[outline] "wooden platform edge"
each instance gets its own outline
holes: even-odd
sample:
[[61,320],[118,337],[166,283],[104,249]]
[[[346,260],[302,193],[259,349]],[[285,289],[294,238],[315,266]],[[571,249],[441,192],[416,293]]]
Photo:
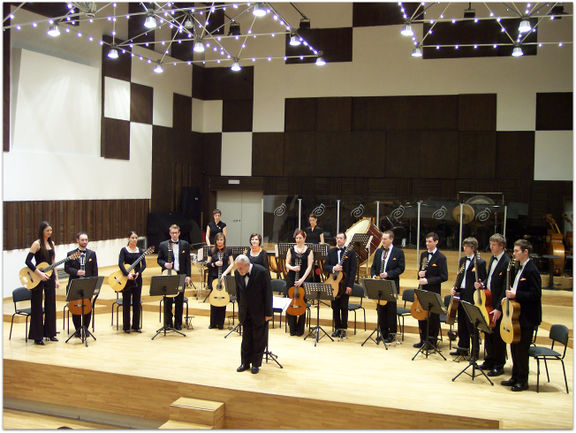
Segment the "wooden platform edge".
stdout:
[[[98,405],[99,410],[113,414],[146,418],[165,422],[169,420],[169,405],[182,396],[223,402],[226,406],[224,427],[238,429],[416,429],[428,428],[439,429],[500,429],[501,420],[496,420],[418,411],[416,401],[414,410],[313,399],[266,393],[243,391],[225,388],[91,370],[65,367],[19,360],[4,359],[4,398],[17,398],[43,402],[52,402],[56,396],[60,404],[72,407],[87,408]],[[306,417],[301,416],[304,410]]]

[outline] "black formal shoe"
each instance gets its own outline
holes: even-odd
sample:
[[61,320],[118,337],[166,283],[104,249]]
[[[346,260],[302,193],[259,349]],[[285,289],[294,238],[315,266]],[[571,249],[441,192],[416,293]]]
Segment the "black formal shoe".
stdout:
[[39,345],[45,345],[44,341],[42,340],[36,340],[35,339],[34,344]]
[[487,373],[487,376],[491,376],[491,377],[495,376],[499,376],[503,374],[504,374],[504,370],[501,368],[495,368],[491,370]]
[[491,370],[494,368],[485,362],[483,362],[478,368],[482,370]]
[[303,336],[304,332],[300,332],[302,333],[297,333],[296,336]]
[[468,354],[469,354],[467,350],[460,349],[456,349],[455,351],[450,352],[450,355],[453,356],[468,356]]
[[222,330],[223,329],[223,325],[219,325],[218,328],[218,329]]
[[50,337],[49,340],[53,342],[58,342],[58,339],[55,337]]
[[257,374],[259,371],[259,367],[255,366],[252,366],[251,369],[251,373],[253,374]]
[[248,366],[250,365],[242,364],[237,368],[237,372],[242,372],[247,370],[251,367]]
[[332,337],[336,338],[340,336],[340,332],[339,330],[335,330],[331,335]]
[[211,325],[207,328],[209,329],[213,329],[217,327],[212,325]]
[[175,326],[174,330],[175,329],[178,330],[182,330],[182,326],[181,325],[179,326]]
[[132,329],[133,332],[142,333],[142,330],[140,329]]
[[74,333],[74,337],[77,338],[81,338],[81,334],[80,330],[78,330]]
[[517,383],[511,387],[511,390],[515,392],[517,392],[527,390],[529,389],[529,386],[527,382],[523,382],[525,383]]
[[345,330],[341,330],[340,333],[339,337],[342,339],[345,339],[346,337],[346,332]]
[[128,330],[124,329],[126,330],[123,330],[123,332],[129,334],[130,332],[129,328]]
[[391,344],[390,343],[394,342],[395,338],[391,336],[390,336],[385,339],[384,338],[384,342],[387,344]]
[[421,341],[413,345],[414,348],[421,348],[424,344],[425,343]]
[[501,380],[501,385],[504,386],[513,386],[517,383],[516,379],[512,378],[510,378],[510,379],[502,381]]

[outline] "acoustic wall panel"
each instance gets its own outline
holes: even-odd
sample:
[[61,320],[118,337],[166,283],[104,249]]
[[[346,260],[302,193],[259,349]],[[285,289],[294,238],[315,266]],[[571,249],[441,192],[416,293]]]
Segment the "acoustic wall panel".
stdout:
[[104,117],[119,119],[128,121],[130,120],[131,98],[131,86],[130,82],[109,77],[104,77]]
[[152,124],[153,120],[154,92],[154,88],[135,83],[131,83],[130,106],[130,120],[133,122]]
[[573,181],[573,131],[535,131],[534,156],[534,180],[552,180]]
[[252,133],[248,132],[222,132],[221,176],[250,176],[252,173]]

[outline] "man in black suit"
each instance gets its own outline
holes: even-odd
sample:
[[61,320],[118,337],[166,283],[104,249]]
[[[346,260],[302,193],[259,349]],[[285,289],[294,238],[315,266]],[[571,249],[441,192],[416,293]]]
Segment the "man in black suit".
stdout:
[[506,290],[506,297],[520,303],[520,311],[519,322],[521,330],[521,337],[518,343],[510,345],[513,365],[511,378],[500,383],[505,386],[511,386],[511,391],[522,391],[528,389],[529,362],[529,350],[533,337],[534,330],[540,325],[542,316],[541,295],[541,278],[537,267],[530,258],[532,246],[526,239],[519,239],[514,244],[513,256],[521,265],[516,273],[512,287]]
[[351,248],[346,254],[346,249],[344,245],[346,241],[346,234],[341,232],[336,235],[336,241],[337,247],[329,250],[324,266],[324,271],[331,274],[335,272],[343,272],[343,277],[339,285],[338,297],[331,302],[333,312],[334,330],[332,337],[346,338],[346,333],[348,322],[348,310],[349,298],[353,288],[357,264],[355,251]]
[[[92,250],[86,248],[89,242],[88,235],[84,232],[79,232],[76,237],[76,239],[79,247],[67,253],[67,257],[78,251],[81,253],[79,258],[65,262],[65,272],[69,274],[69,279],[67,289],[67,294],[72,280],[85,277],[94,277],[98,276],[98,269],[96,253]],[[81,315],[73,315],[73,321],[75,328],[75,337],[80,338],[80,331],[82,324],[82,320]],[[91,312],[84,315],[84,326],[88,327],[91,319]]]
[[487,270],[488,270],[488,277],[480,283],[475,282],[475,288],[485,288],[491,291],[493,309],[490,313],[491,321],[491,325],[494,325],[492,334],[485,334],[485,342],[486,356],[484,361],[480,368],[484,370],[491,370],[486,374],[489,376],[498,376],[503,374],[503,370],[506,360],[506,344],[502,339],[500,333],[500,326],[502,314],[502,307],[501,302],[505,295],[506,275],[510,260],[505,251],[506,243],[506,239],[500,234],[496,233],[490,237],[490,247],[492,254]]
[[[391,230],[383,231],[382,238],[382,246],[375,251],[373,263],[371,269],[371,276],[394,281],[398,292],[400,291],[399,275],[405,271],[405,257],[402,249],[393,246],[394,234]],[[397,303],[389,301],[386,305],[377,305],[378,323],[382,337],[386,343],[390,343],[394,341],[397,330]]]
[[[464,255],[459,261],[458,268],[463,270],[458,275],[455,286],[451,290],[452,296],[459,296],[461,300],[474,304],[475,282],[486,280],[486,261],[477,256],[478,244],[477,238],[469,237],[464,239],[462,243]],[[458,307],[458,335],[459,339],[457,348],[449,355],[466,356],[470,353],[471,339],[474,338],[472,345],[477,352],[479,348],[479,339],[478,334],[474,333],[474,326],[469,319],[465,311],[462,302]],[[478,359],[479,353],[474,353],[475,359]]]
[[[419,284],[423,290],[431,291],[440,294],[441,292],[441,284],[448,279],[447,261],[445,256],[439,252],[437,245],[439,241],[438,235],[434,232],[431,232],[426,235],[426,244],[427,250],[422,253],[420,257],[420,271],[418,272]],[[440,320],[439,315],[430,313],[428,318],[429,322],[429,340],[435,344],[440,328]],[[419,321],[420,342],[413,345],[416,348],[420,348],[424,343],[426,332],[426,320]],[[425,256],[428,260],[426,268],[422,270]]]
[[235,259],[236,266],[235,277],[238,304],[239,308],[238,317],[243,329],[241,348],[241,364],[237,369],[238,373],[251,368],[252,374],[257,374],[261,365],[263,356],[267,343],[267,322],[272,318],[273,312],[272,290],[270,276],[265,268],[257,264],[251,264],[249,259],[246,255],[242,254]]
[[[162,270],[170,270],[177,274],[186,275],[185,284],[190,282],[191,269],[190,252],[190,247],[187,241],[179,239],[181,231],[178,225],[174,224],[169,227],[170,240],[161,242],[158,249],[157,263],[161,266]],[[164,313],[164,322],[166,327],[181,330],[182,326],[184,291],[183,289],[175,298],[169,297],[165,298]],[[172,324],[172,304],[175,303],[174,322]]]

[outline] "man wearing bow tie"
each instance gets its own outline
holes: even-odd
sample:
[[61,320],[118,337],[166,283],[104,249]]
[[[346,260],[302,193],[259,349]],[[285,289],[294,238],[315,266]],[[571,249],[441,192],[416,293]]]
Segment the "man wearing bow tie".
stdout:
[[331,305],[333,310],[334,330],[332,337],[346,338],[349,298],[353,288],[356,271],[356,253],[352,249],[345,255],[346,249],[344,245],[346,241],[346,234],[341,232],[336,235],[336,241],[337,247],[330,249],[323,267],[325,271],[331,274],[338,272],[343,272],[343,278],[341,279],[337,297],[332,301]]
[[[79,247],[67,253],[67,257],[78,251],[82,254],[76,260],[70,260],[65,263],[65,272],[69,274],[69,280],[67,288],[67,294],[69,289],[71,281],[75,279],[87,277],[94,277],[98,276],[98,268],[96,254],[95,252],[87,248],[88,242],[89,242],[88,235],[84,232],[79,232],[76,237],[76,239]],[[75,337],[81,338],[80,331],[82,324],[82,320],[81,315],[73,315],[73,321],[75,328]],[[84,314],[84,326],[89,327],[92,312]]]
[[[162,270],[167,270],[171,273],[183,275],[186,275],[185,284],[189,284],[191,272],[190,251],[189,244],[187,241],[179,239],[180,233],[180,227],[174,224],[169,227],[170,240],[164,241],[160,243],[158,251],[157,263],[161,266]],[[164,313],[164,322],[166,327],[178,330],[182,330],[183,303],[184,299],[184,290],[181,290],[175,298],[169,297],[165,298]],[[175,303],[174,320],[172,324],[172,304]]]
[[[373,263],[371,269],[371,274],[372,278],[378,277],[381,279],[391,280],[395,282],[397,293],[400,289],[399,276],[405,271],[405,258],[403,250],[393,245],[394,235],[394,231],[388,230],[382,233],[382,246],[375,251]],[[385,343],[391,343],[395,338],[397,331],[397,303],[389,301],[384,305],[377,305],[378,321],[378,325]]]
[[235,278],[237,297],[239,308],[238,317],[243,329],[241,348],[241,364],[236,370],[240,372],[250,369],[252,374],[257,374],[261,365],[263,356],[267,343],[267,322],[272,318],[273,312],[272,292],[270,276],[265,268],[257,264],[251,264],[249,258],[243,254],[239,254],[235,260],[236,267]]
[[491,370],[486,374],[489,376],[498,376],[503,374],[503,370],[506,360],[506,345],[500,335],[500,326],[502,315],[502,308],[501,301],[505,296],[506,274],[510,259],[505,251],[506,243],[506,239],[500,234],[496,233],[490,237],[489,243],[492,256],[488,265],[488,275],[486,279],[481,282],[475,282],[475,289],[485,288],[491,291],[493,309],[490,313],[491,324],[494,325],[492,334],[485,334],[485,342],[486,356],[484,361],[480,368],[484,370]]
[[538,327],[541,322],[542,317],[541,294],[541,278],[537,267],[530,258],[532,246],[526,239],[519,239],[514,244],[513,256],[519,262],[520,266],[514,278],[512,287],[506,290],[506,297],[520,303],[520,311],[519,322],[521,330],[521,337],[518,343],[510,345],[513,364],[511,379],[500,382],[504,386],[511,386],[511,391],[522,391],[528,389],[529,364],[529,350],[533,337],[534,330]]

